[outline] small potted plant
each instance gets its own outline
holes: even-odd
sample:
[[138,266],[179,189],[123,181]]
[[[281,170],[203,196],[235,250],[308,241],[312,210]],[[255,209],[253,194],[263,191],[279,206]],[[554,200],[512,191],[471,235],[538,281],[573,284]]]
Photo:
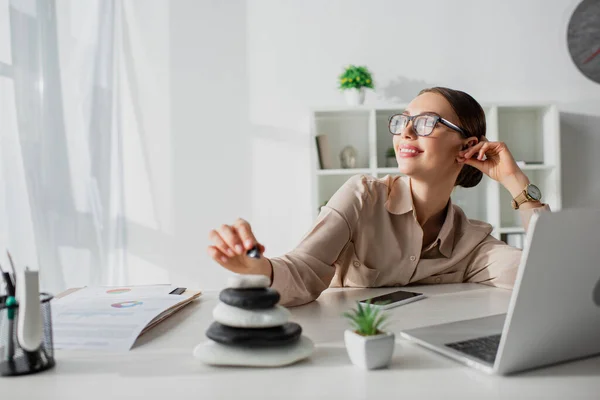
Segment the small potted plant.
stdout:
[[344,91],[345,97],[348,104],[352,106],[358,106],[364,102],[365,94],[365,88],[374,89],[374,83],[370,71],[364,66],[359,66],[349,65],[339,77],[339,88]]
[[357,308],[343,314],[347,318],[350,320],[354,329],[346,329],[344,337],[347,352],[352,363],[360,367],[370,370],[384,367],[389,365],[394,350],[395,340],[395,333],[383,331],[383,324],[388,317],[375,305],[371,305],[370,301],[363,305],[357,301]]
[[386,152],[386,167],[398,167],[395,151],[393,147],[389,147]]

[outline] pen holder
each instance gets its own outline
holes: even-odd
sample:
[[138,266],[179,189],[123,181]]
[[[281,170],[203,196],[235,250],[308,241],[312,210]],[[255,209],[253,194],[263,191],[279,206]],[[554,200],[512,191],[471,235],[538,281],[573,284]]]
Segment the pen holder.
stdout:
[[26,351],[19,344],[17,337],[17,325],[19,310],[19,305],[7,306],[7,296],[0,296],[0,376],[8,376],[27,375],[43,371],[51,368],[55,365],[52,335],[51,309],[50,302],[52,296],[45,293],[40,293],[40,303],[44,329],[42,342],[39,348],[34,351]]

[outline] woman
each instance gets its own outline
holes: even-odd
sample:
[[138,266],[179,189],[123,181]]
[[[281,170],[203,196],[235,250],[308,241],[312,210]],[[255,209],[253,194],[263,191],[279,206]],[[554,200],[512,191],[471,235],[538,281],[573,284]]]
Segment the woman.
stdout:
[[479,183],[484,173],[504,186],[514,198],[513,206],[519,209],[526,230],[532,213],[550,209],[540,202],[540,193],[518,166],[504,143],[487,141],[484,110],[470,95],[460,91],[437,87],[424,90],[411,102],[403,113],[391,117],[389,126],[400,171],[407,177],[385,177],[380,179],[364,176],[356,176],[348,180],[322,209],[315,224],[296,248],[282,257],[253,259],[244,254],[256,244],[263,253],[265,247],[258,243],[248,223],[240,218],[233,226],[223,225],[220,229],[211,231],[209,237],[213,244],[207,248],[210,256],[222,266],[236,273],[265,275],[271,279],[272,287],[280,291],[282,304],[288,306],[300,305],[315,300],[326,287],[362,287],[403,286],[409,284],[474,282],[512,289],[522,251],[511,247],[491,236],[492,226],[486,223],[468,219],[459,207],[451,203],[450,197],[454,186],[473,187]]

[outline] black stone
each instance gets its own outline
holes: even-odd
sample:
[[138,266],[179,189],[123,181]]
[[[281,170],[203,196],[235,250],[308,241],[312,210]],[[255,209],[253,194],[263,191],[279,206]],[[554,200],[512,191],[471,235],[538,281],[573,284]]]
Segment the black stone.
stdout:
[[231,306],[239,308],[251,310],[268,309],[276,305],[280,299],[280,294],[275,289],[269,288],[228,288],[221,291],[219,297],[220,301]]
[[224,325],[214,321],[206,332],[206,336],[210,339],[221,344],[248,347],[274,347],[294,343],[301,337],[302,329],[299,324],[291,322],[285,324],[281,326],[269,328],[236,328]]

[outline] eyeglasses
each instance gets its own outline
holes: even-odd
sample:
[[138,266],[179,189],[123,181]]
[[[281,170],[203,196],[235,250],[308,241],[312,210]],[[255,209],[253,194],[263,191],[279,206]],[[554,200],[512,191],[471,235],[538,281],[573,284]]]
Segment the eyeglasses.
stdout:
[[467,138],[467,135],[463,129],[443,118],[437,115],[431,114],[420,114],[413,116],[402,114],[397,114],[390,117],[389,124],[389,130],[392,135],[401,135],[410,121],[413,121],[412,127],[414,132],[419,136],[429,136],[432,132],[438,122],[460,133]]

